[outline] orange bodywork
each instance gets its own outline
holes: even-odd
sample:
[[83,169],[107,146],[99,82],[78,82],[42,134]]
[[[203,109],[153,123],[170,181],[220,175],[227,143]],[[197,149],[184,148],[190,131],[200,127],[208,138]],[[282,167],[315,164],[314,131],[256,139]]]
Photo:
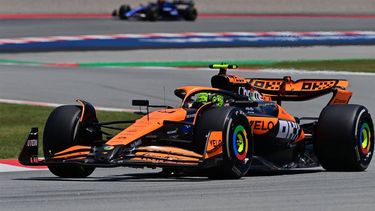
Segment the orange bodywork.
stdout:
[[223,143],[223,135],[222,131],[211,131],[207,141],[206,150],[205,159],[213,157],[222,153],[223,151],[222,147]]
[[319,79],[305,79],[294,81],[290,80],[278,79],[248,79],[248,82],[254,87],[261,90],[279,91],[280,89],[284,89],[281,91],[318,91],[335,87],[339,87],[345,89],[348,87],[349,82],[346,80],[341,80]]
[[178,109],[168,109],[152,112],[148,115],[146,115],[139,119],[134,123],[111,139],[105,144],[112,145],[126,145],[130,143],[135,140],[136,140],[149,133],[164,126],[164,120],[173,121],[183,121],[186,117],[186,110],[180,108]]
[[234,84],[240,85],[244,85],[248,83],[247,79],[236,75],[227,75],[228,79],[229,79],[229,83]]
[[202,155],[199,154],[191,151],[175,147],[165,146],[141,146],[143,147],[138,147],[137,150],[139,152],[161,153],[164,154],[174,154],[179,155],[182,157],[189,157],[191,158],[198,159],[202,158]]
[[276,117],[272,117],[254,116],[249,116],[247,117],[250,123],[250,125],[252,129],[253,134],[257,135],[261,135],[265,134],[270,130],[274,128],[278,122],[278,118]]
[[346,90],[342,90],[338,89],[330,101],[329,104],[348,104],[349,101],[352,95],[352,92]]
[[280,120],[287,120],[292,122],[296,121],[294,117],[285,111],[286,110],[279,105],[277,105],[278,109],[278,115],[277,117],[263,116],[249,116],[247,117],[250,123],[251,129],[252,127],[253,134],[257,135],[261,135],[265,134],[271,130],[277,125],[279,119]]
[[295,81],[292,81],[290,77],[284,77],[284,79],[248,79],[249,83],[260,92],[264,94],[265,98],[268,101],[270,97],[273,100],[306,100],[310,99],[332,92],[333,94],[332,98],[329,104],[347,104],[351,98],[352,92],[346,90],[349,84],[348,80],[322,79],[303,79]]
[[278,118],[284,120],[288,120],[294,122],[296,121],[294,117],[287,112],[286,111],[284,108],[279,105],[278,106],[278,111],[279,109]]
[[55,159],[72,159],[72,157],[78,158],[79,157],[83,157],[85,158],[89,153],[91,149],[91,146],[85,146],[77,145],[68,148],[60,152],[54,154],[52,158]]
[[198,164],[199,162],[202,158],[202,156],[198,154],[191,151],[175,147],[155,146],[144,146],[146,147],[141,147],[137,148],[137,152],[135,153],[135,157],[130,159],[131,160],[138,161],[142,161],[156,163],[168,163],[191,164]]

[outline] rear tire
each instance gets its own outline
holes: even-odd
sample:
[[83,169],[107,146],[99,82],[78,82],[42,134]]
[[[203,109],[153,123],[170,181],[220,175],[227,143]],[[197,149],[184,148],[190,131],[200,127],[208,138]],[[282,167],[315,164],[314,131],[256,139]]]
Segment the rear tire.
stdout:
[[[81,107],[72,105],[67,105],[58,107],[52,111],[46,123],[43,136],[43,145],[44,155],[46,159],[50,158],[53,154],[68,148],[75,145],[81,144],[82,140],[80,140],[80,128],[79,119],[82,112]],[[75,165],[61,165],[55,166],[48,166],[49,170],[55,175],[60,177],[71,178],[81,178],[89,176],[95,169],[94,167],[87,167]]]
[[187,7],[183,12],[183,16],[186,21],[195,21],[197,17],[198,13],[196,8],[194,7]]
[[374,132],[373,123],[370,115],[365,107],[360,105],[330,105],[323,109],[320,115],[317,127],[315,143],[315,152],[323,168],[329,171],[363,171],[367,168],[371,161],[374,148]]
[[245,175],[249,171],[251,164],[253,153],[253,141],[251,129],[247,117],[240,109],[233,107],[221,107],[223,108],[214,107],[203,111],[202,115],[200,116],[196,126],[195,137],[195,144],[198,148],[198,152],[202,153],[206,145],[207,137],[211,131],[223,131],[222,144],[222,163],[218,166],[208,170],[209,177],[215,179],[238,179]]

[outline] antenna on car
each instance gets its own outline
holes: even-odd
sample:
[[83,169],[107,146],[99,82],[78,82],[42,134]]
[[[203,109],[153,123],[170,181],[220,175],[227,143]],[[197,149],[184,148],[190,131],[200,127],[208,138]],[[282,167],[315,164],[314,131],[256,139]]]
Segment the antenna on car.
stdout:
[[148,122],[149,120],[149,101],[147,100],[132,100],[132,106],[139,106],[140,110],[139,114],[140,113],[142,113],[141,107],[144,106],[146,107]]
[[220,64],[213,64],[209,65],[209,68],[212,69],[219,69],[219,75],[226,75],[227,71],[227,69],[237,69],[238,67],[237,65],[227,64],[222,63]]

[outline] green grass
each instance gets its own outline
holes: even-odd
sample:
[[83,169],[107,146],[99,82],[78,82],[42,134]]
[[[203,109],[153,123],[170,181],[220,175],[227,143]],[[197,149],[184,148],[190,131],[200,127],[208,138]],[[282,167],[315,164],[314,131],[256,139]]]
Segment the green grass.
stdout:
[[[265,60],[234,60],[222,61],[225,63],[236,64],[243,68],[261,69],[268,68],[277,69],[281,69],[314,70],[348,71],[353,72],[375,72],[375,59],[341,59],[336,60],[301,60],[287,61]],[[97,67],[114,67],[137,66],[158,66],[177,67],[181,66],[186,67],[206,67],[210,64],[215,63],[221,63],[221,61],[168,61],[164,62],[115,62],[93,63],[80,63],[79,66],[92,68]]]
[[[53,108],[48,107],[32,106],[24,105],[2,104],[0,102],[0,159],[17,158],[19,153],[22,148],[29,131],[31,127],[39,127],[39,145],[41,146],[42,141],[42,137],[44,125],[49,115]],[[134,119],[138,117],[134,114],[125,112],[112,112],[98,111],[97,114],[99,121],[106,121],[119,120]]]
[[[240,66],[240,68],[247,68],[262,69],[266,68],[281,69],[314,70],[346,71],[353,72],[375,72],[375,59],[371,58],[365,59],[346,59],[324,60],[291,60],[287,61],[269,60],[213,60],[191,61],[156,61],[142,62],[138,61],[132,62],[89,62],[77,63],[78,67],[91,68],[121,67],[155,66],[174,67],[202,67],[207,68],[209,64],[218,63],[225,63],[236,64]],[[20,64],[27,65],[31,64],[34,65],[48,65],[48,63],[29,61],[8,60],[0,59],[0,63]]]

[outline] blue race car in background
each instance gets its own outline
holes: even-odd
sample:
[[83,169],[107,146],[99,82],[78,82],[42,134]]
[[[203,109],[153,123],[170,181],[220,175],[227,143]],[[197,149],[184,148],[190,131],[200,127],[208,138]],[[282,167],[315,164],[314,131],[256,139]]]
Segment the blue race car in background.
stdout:
[[121,5],[118,10],[114,10],[112,14],[113,17],[117,17],[123,20],[133,19],[153,21],[160,20],[181,20],[194,21],[197,17],[197,10],[194,5],[194,2],[190,0],[179,0],[171,2],[163,0],[159,0],[155,3],[153,2],[146,5],[141,5],[138,7],[133,9],[128,5]]

